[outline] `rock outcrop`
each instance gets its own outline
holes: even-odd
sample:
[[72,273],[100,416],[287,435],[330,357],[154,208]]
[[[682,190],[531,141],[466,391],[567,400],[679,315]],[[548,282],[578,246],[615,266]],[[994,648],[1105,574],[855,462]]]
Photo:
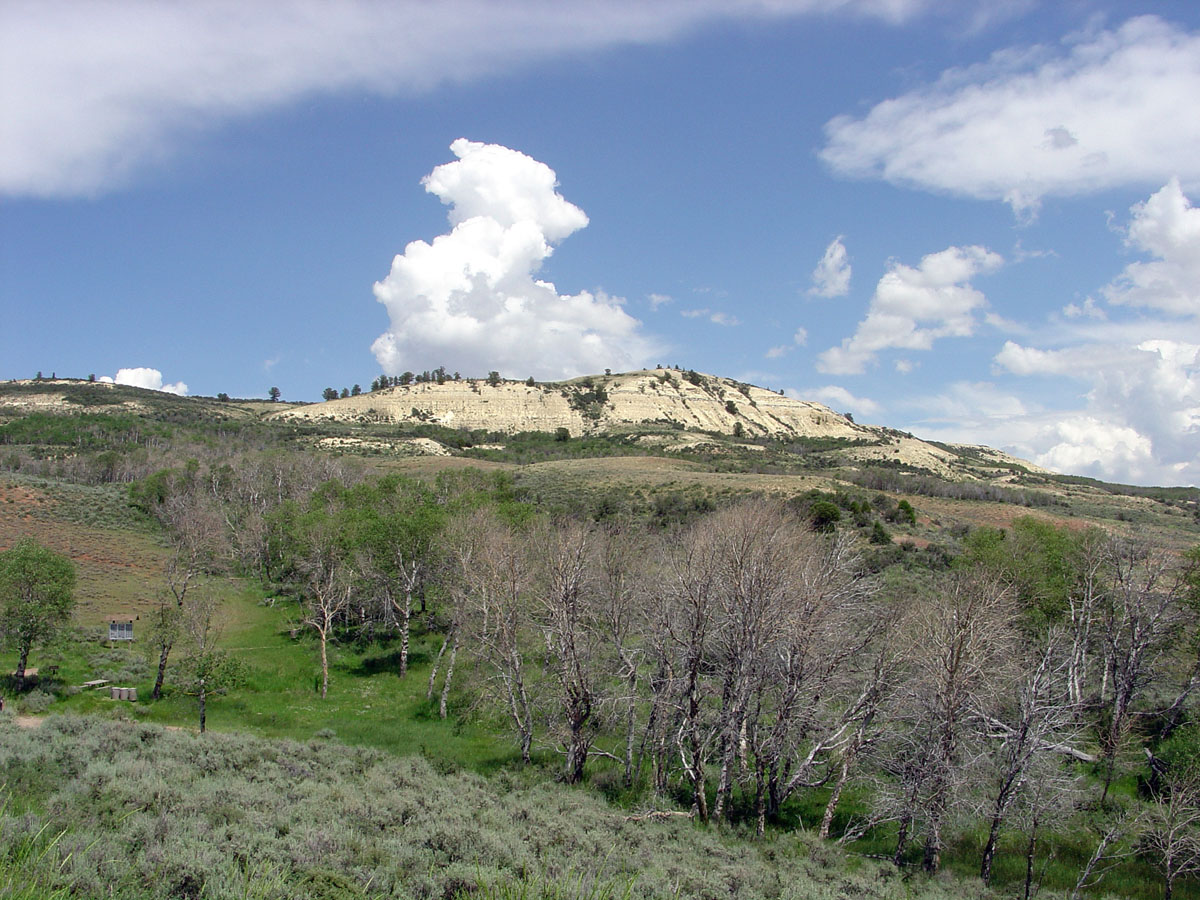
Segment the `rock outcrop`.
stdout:
[[430,422],[453,428],[480,429],[501,433],[567,429],[572,436],[637,428],[655,424],[744,436],[811,437],[875,439],[874,430],[857,424],[819,403],[798,400],[758,387],[715,376],[669,369],[656,369],[530,385],[524,382],[504,381],[495,385],[476,379],[399,386],[275,413],[272,418],[291,420],[362,422]]

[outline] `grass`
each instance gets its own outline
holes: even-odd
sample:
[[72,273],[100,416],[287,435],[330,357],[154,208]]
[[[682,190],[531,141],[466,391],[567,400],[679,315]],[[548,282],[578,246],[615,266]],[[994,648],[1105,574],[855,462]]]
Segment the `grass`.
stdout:
[[[395,675],[398,646],[386,643],[363,646],[347,643],[331,646],[331,680],[328,698],[319,698],[317,646],[303,631],[291,637],[295,610],[288,601],[265,606],[258,588],[227,580],[217,585],[225,590],[222,645],[245,664],[244,684],[208,704],[207,727],[213,731],[245,732],[265,737],[309,740],[319,735],[351,745],[375,747],[396,754],[419,754],[443,764],[487,773],[515,761],[515,746],[501,731],[451,717],[442,721],[425,698],[430,654],[436,652],[440,638],[417,629],[410,655],[410,671],[403,680]],[[195,699],[172,688],[170,665],[163,699],[150,703],[157,657],[142,641],[110,647],[100,642],[97,628],[79,629],[41,656],[41,664],[53,659],[61,668],[56,680],[43,679],[38,688],[57,697],[48,711],[119,717],[186,729],[196,729],[198,720]],[[77,685],[102,677],[122,686],[138,688],[138,703],[111,701],[108,690],[79,690]],[[10,667],[16,662],[13,653],[0,654],[0,663]],[[184,650],[180,646],[171,658],[177,663]]]
[[[56,847],[66,830],[54,831],[50,820],[45,820],[33,834],[24,834],[9,842],[0,853],[0,900],[64,900],[70,895],[67,887],[55,887],[53,883],[54,855]],[[9,807],[10,797],[6,795],[0,803],[0,823],[14,813]]]

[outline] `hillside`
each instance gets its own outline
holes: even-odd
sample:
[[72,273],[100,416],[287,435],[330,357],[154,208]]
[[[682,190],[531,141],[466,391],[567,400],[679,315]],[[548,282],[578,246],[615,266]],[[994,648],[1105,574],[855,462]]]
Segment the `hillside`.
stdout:
[[657,442],[663,450],[678,450],[698,443],[696,432],[753,440],[821,439],[840,443],[850,459],[898,462],[945,477],[976,477],[971,466],[964,466],[964,455],[974,454],[988,467],[1011,465],[1029,471],[1043,471],[1032,464],[986,448],[939,447],[890,428],[860,424],[818,402],[793,399],[782,394],[726,378],[688,371],[661,368],[617,374],[586,376],[558,384],[472,379],[417,383],[386,388],[366,394],[270,412],[268,418],[276,421],[370,425],[429,423],[453,429],[483,430],[504,434],[565,429],[572,437],[674,430],[675,436],[644,435],[642,442]]
[[361,459],[376,469],[396,469],[431,478],[443,470],[497,466],[511,472],[519,488],[572,508],[623,494],[648,505],[684,493],[695,499],[764,492],[786,497],[807,491],[883,491],[950,505],[938,517],[940,530],[962,524],[1006,524],[1023,509],[1038,508],[1041,514],[1090,521],[1108,528],[1149,530],[1170,545],[1184,546],[1200,520],[1200,490],[1185,488],[1142,488],[1056,474],[988,447],[930,442],[889,427],[859,423],[826,407],[730,379],[686,370],[663,368],[550,383],[466,379],[395,386],[318,404],[176,395],[133,387],[66,378],[0,382],[0,468],[26,475],[55,476],[83,484],[122,483],[151,473],[175,452],[201,457],[219,445],[228,454],[272,447]]
[[273,414],[273,418],[362,422],[397,422],[427,421],[454,428],[485,428],[495,432],[552,431],[564,426],[574,436],[646,425],[674,425],[687,429],[732,433],[739,422],[747,436],[780,435],[858,439],[870,432],[819,403],[795,400],[765,389],[709,375],[663,369],[599,376],[587,376],[562,383],[536,383],[474,379],[404,385]]
[[209,422],[257,420],[264,412],[291,407],[286,403],[272,403],[266,400],[244,399],[220,400],[209,397],[183,397],[165,392],[112,383],[65,378],[51,379],[25,379],[0,382],[0,423],[16,418],[40,413],[54,415],[69,413],[124,413],[158,420]]

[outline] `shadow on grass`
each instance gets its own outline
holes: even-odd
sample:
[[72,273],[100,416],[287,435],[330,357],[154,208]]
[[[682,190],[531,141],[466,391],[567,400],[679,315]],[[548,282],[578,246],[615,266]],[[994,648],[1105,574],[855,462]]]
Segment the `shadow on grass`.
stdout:
[[25,675],[23,687],[19,688],[17,679],[13,674],[0,675],[0,690],[7,695],[15,697],[23,694],[27,694],[39,688],[44,692],[55,693],[63,689],[65,685],[61,678],[53,676],[42,676],[38,674]]
[[[399,675],[401,654],[399,648],[387,653],[364,657],[355,665],[346,666],[345,671],[349,674],[360,677],[368,677],[382,673],[390,673]],[[408,662],[410,670],[414,667],[429,664],[430,656],[425,652],[413,649],[409,651]]]

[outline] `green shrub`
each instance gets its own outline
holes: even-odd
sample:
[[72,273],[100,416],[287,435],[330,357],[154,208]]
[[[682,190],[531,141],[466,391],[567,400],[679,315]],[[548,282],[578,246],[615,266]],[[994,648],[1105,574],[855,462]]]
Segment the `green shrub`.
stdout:
[[[633,821],[594,795],[535,780],[533,773],[505,773],[490,779],[469,773],[437,774],[427,762],[328,742],[277,742],[211,732],[202,736],[135,724],[54,715],[35,732],[0,721],[0,783],[17,784],[32,813],[0,806],[0,847],[27,848],[16,871],[0,852],[0,897],[105,896],[151,900],[186,897],[333,900],[364,897],[515,897],[584,900],[716,897],[744,900],[795,898],[947,898],[979,895],[961,883],[899,882],[890,866],[864,862],[851,872],[840,849],[805,835],[778,835],[759,843],[683,821]],[[6,875],[11,883],[38,886],[29,893],[4,892]]]
[[35,689],[27,694],[21,699],[20,704],[24,711],[31,714],[40,714],[45,712],[55,701],[55,697],[51,694],[40,689]]

